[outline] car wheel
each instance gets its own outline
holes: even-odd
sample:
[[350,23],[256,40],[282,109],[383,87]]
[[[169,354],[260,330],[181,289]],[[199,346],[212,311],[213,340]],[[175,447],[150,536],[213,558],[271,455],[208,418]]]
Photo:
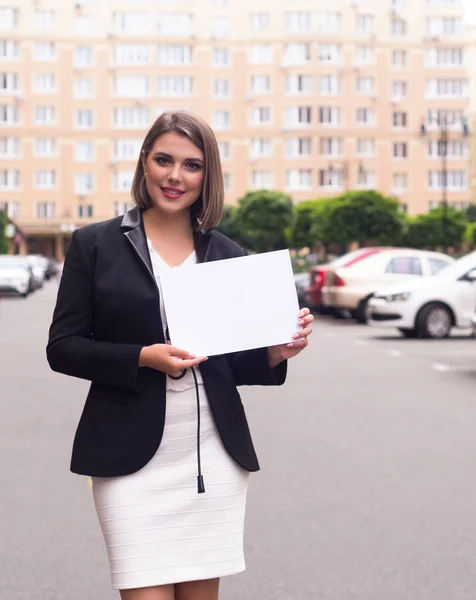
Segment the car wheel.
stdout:
[[361,324],[366,324],[369,319],[369,305],[368,307],[369,298],[366,298],[360,302],[357,308],[353,313],[353,316],[356,321]]
[[442,339],[448,337],[451,331],[453,324],[452,316],[448,308],[440,304],[433,303],[426,306],[420,311],[416,321],[416,329],[419,337],[423,338],[438,339]]
[[403,335],[406,338],[410,339],[415,338],[417,337],[417,333],[416,329],[409,329],[399,328],[399,330]]

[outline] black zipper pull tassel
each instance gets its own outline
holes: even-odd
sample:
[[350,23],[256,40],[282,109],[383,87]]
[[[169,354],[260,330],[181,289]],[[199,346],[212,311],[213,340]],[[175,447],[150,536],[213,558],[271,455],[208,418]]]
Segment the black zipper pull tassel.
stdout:
[[198,493],[205,493],[205,489],[204,480],[201,469],[200,439],[200,403],[198,383],[194,367],[191,368],[195,384],[197,403],[197,466],[198,470],[197,481],[197,485]]

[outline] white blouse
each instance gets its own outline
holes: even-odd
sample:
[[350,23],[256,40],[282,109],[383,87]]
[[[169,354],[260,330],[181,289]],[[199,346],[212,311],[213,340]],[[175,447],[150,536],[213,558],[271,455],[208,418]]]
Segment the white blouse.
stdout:
[[[198,259],[194,250],[179,267],[171,267],[160,255],[154,248],[150,239],[147,239],[148,246],[154,274],[159,289],[160,301],[160,313],[164,331],[164,337],[167,327],[167,320],[160,280],[160,274],[172,268],[178,268],[190,264],[196,264]],[[167,376],[166,390],[177,391],[183,391],[194,387],[195,383],[191,369],[188,369],[184,377],[178,380],[175,380]],[[195,371],[198,383],[203,385],[203,379],[202,379],[199,367],[195,367]],[[187,350],[185,347],[183,350]]]

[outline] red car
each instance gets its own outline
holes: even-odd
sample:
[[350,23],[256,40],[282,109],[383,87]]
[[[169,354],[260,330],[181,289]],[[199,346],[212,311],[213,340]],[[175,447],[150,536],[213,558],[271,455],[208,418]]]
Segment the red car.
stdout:
[[337,267],[347,267],[378,252],[389,248],[373,247],[375,248],[360,248],[344,255],[326,264],[313,267],[310,271],[310,284],[306,291],[305,300],[307,305],[311,310],[316,311],[322,310],[323,306],[322,301],[322,288],[325,282],[326,273],[330,268],[334,269]]

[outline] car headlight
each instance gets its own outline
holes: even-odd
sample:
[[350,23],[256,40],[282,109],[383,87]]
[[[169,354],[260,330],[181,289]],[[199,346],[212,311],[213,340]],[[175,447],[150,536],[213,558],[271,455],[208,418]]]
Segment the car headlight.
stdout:
[[409,292],[405,292],[403,293],[399,293],[395,294],[387,295],[383,297],[387,302],[401,302],[406,301],[411,297],[411,293]]

